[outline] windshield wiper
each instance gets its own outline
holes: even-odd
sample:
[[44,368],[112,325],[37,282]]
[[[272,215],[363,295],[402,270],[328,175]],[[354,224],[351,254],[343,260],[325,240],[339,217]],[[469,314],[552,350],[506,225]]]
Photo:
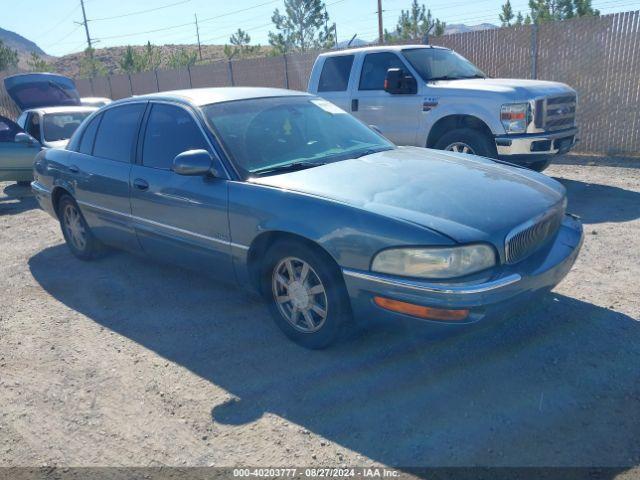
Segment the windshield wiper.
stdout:
[[366,149],[358,152],[354,155],[349,157],[349,158],[356,159],[369,155],[377,153],[384,151],[390,150],[392,148],[379,148],[375,149]]
[[471,76],[454,76],[456,77],[449,76],[433,77],[428,80],[429,82],[433,81],[444,80],[459,80],[463,79],[482,78],[487,78],[484,76],[479,74],[475,74]]
[[267,173],[293,171],[306,169],[323,165],[326,163],[320,162],[299,161],[283,165],[266,167],[264,168],[255,170],[250,173],[254,174],[259,175]]

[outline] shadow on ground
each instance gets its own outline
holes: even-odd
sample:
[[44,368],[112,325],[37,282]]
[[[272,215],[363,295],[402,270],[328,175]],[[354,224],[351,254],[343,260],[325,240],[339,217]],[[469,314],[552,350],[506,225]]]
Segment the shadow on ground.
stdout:
[[640,371],[640,323],[627,316],[564,296],[549,296],[536,310],[468,333],[435,341],[419,328],[377,329],[327,351],[307,351],[287,341],[274,326],[263,305],[238,289],[223,286],[191,272],[150,263],[127,254],[115,254],[94,263],[76,261],[62,244],[37,253],[29,262],[33,277],[56,299],[98,323],[188,369],[234,395],[236,400],[212,407],[212,422],[241,425],[271,412],[343,446],[388,465],[443,466],[503,465],[508,466],[614,466],[622,468],[640,464]]
[[0,215],[15,215],[31,209],[38,208],[37,202],[31,190],[30,186],[24,186],[13,183],[6,186],[3,190],[4,196],[0,196]]
[[640,193],[634,191],[606,185],[590,183],[562,178],[554,178],[566,187],[569,201],[568,211],[580,216],[584,223],[589,224],[608,222],[623,222],[630,221],[640,218]]

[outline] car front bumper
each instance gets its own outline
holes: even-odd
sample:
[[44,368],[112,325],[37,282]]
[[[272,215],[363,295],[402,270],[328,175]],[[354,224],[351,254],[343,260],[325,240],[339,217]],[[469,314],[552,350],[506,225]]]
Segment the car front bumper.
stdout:
[[578,128],[572,128],[559,131],[534,134],[512,135],[500,135],[495,138],[497,152],[499,157],[504,157],[508,158],[513,156],[532,157],[567,153],[577,142]]
[[[435,283],[392,276],[366,271],[343,269],[344,278],[351,301],[354,314],[358,321],[379,320],[412,320],[439,325],[466,325],[478,322],[488,317],[507,315],[534,298],[536,293],[550,290],[566,276],[576,259],[583,241],[582,223],[570,216],[566,216],[554,241],[530,257],[515,265],[507,266],[500,273],[489,279],[479,282],[455,283]],[[377,296],[423,306],[442,309],[467,309],[471,312],[465,320],[449,322],[426,320],[383,309],[372,301]]]

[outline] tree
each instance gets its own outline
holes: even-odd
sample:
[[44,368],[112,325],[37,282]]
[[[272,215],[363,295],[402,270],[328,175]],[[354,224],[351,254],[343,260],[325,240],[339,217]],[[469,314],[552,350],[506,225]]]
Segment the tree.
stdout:
[[269,42],[272,46],[275,54],[282,54],[294,51],[304,52],[313,49],[330,47],[335,41],[333,34],[335,25],[328,25],[329,18],[323,0],[284,0],[285,9],[283,15],[277,8],[274,12],[272,19],[277,32],[269,32]]
[[227,58],[230,59],[234,57],[241,57],[246,56],[256,51],[260,46],[250,46],[251,37],[246,32],[239,28],[234,34],[232,34],[229,40],[231,45],[224,45],[224,53]]
[[31,52],[30,57],[27,61],[28,66],[30,71],[35,72],[45,72],[51,70],[51,65],[49,64],[43,59],[35,52]]
[[424,4],[419,5],[417,0],[413,0],[412,4],[409,10],[402,10],[398,21],[396,31],[397,37],[404,40],[415,39],[421,39],[430,34],[437,36],[442,35],[445,30],[446,24],[438,19],[433,18],[430,10],[427,10]]
[[154,46],[148,41],[145,47],[144,53],[142,55],[142,63],[144,67],[143,70],[155,70],[159,68],[162,62],[162,56],[160,50]]
[[514,25],[518,25],[519,26],[523,25],[524,19],[522,13],[519,11],[518,11]]
[[5,70],[9,68],[13,68],[17,67],[18,63],[18,54],[17,50],[12,49],[9,47],[4,45],[4,41],[0,40],[0,71]]
[[591,16],[597,16],[601,13],[592,7],[591,0],[529,0],[529,22],[527,23],[527,18],[523,19],[525,24],[531,23],[540,23],[548,21],[563,20],[576,17]]
[[91,48],[85,49],[83,58],[79,61],[79,73],[81,77],[86,78],[90,78],[98,76],[103,76],[107,74],[107,69],[103,62],[95,57],[95,49]]
[[121,69],[125,72],[130,74],[138,72],[140,67],[140,61],[139,56],[132,46],[127,46],[123,55],[119,60],[118,63]]
[[196,51],[190,52],[183,48],[182,48],[170,53],[167,62],[170,68],[179,68],[192,65],[196,63],[198,55]]
[[600,16],[600,11],[596,9],[592,9],[591,0],[573,0],[575,12],[575,15],[579,17],[586,16]]
[[503,27],[511,26],[511,21],[513,20],[514,16],[513,10],[511,5],[510,0],[507,0],[505,4],[501,7],[502,11],[499,15],[500,20]]

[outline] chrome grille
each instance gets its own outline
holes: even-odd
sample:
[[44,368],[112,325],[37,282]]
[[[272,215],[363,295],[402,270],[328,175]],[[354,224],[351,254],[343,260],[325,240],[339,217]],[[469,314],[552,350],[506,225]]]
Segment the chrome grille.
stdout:
[[535,119],[536,127],[540,128],[546,131],[554,131],[575,127],[576,107],[576,96],[572,94],[546,98],[536,102],[536,115]]
[[524,223],[508,234],[505,240],[505,259],[508,264],[516,263],[524,259],[533,253],[549,239],[557,233],[562,220],[563,213],[562,209],[555,209],[546,214],[541,218]]

